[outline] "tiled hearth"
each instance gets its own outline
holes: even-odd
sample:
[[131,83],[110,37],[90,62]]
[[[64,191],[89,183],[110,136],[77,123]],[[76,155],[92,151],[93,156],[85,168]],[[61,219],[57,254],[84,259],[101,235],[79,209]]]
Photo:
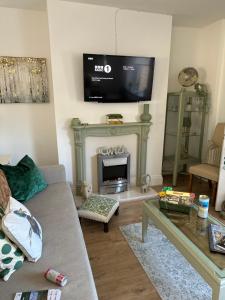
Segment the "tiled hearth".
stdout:
[[[134,187],[130,187],[129,190],[124,192],[115,194],[111,194],[103,195],[103,196],[112,198],[117,200],[121,203],[132,201],[135,201],[146,200],[154,197],[157,196],[157,192],[154,189],[150,188],[150,190],[146,193],[142,193],[140,192],[140,188],[138,187],[132,186]],[[85,200],[81,197],[83,196],[77,196],[77,195],[73,198],[75,198],[75,203],[78,208],[82,203]]]

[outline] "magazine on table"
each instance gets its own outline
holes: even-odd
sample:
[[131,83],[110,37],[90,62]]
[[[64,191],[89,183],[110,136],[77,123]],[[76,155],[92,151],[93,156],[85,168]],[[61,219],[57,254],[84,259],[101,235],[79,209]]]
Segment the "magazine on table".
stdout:
[[209,227],[209,246],[211,251],[215,252],[224,253],[225,255],[225,226],[218,225],[214,224],[210,224]]
[[14,300],[60,300],[61,298],[61,290],[57,289],[51,289],[47,290],[34,291],[22,292],[17,292],[15,295]]

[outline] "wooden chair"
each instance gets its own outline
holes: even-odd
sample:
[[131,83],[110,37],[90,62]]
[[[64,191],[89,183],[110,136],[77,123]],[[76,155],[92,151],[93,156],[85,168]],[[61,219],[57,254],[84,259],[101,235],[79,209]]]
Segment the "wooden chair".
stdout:
[[207,179],[211,188],[212,188],[212,193],[211,197],[213,201],[215,204],[217,189],[217,185],[219,177],[219,169],[221,154],[222,145],[223,141],[224,133],[225,123],[218,123],[216,127],[212,138],[209,142],[207,152],[207,159],[205,163],[197,164],[199,165],[194,165],[189,168],[190,179],[189,180],[189,192],[192,192],[192,186],[193,176],[196,176]]

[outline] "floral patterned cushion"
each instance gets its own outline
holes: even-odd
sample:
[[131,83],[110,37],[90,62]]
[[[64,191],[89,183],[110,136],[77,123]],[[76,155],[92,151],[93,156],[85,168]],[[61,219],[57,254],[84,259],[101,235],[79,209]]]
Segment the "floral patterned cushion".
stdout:
[[1,209],[0,214],[2,214],[3,213],[7,206],[11,195],[11,193],[7,180],[3,171],[1,169],[0,171],[0,211]]
[[79,216],[98,221],[107,223],[110,219],[118,207],[119,206],[119,202],[114,199],[107,197],[97,195],[93,195],[87,199],[82,205],[79,209],[78,212]]

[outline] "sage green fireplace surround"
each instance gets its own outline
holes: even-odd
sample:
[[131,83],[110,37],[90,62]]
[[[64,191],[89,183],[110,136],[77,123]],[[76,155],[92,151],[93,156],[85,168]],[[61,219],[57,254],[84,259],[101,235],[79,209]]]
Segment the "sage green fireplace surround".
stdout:
[[146,173],[147,142],[150,128],[152,122],[137,122],[125,123],[117,125],[105,124],[80,124],[79,119],[75,118],[71,121],[71,126],[74,131],[75,147],[75,159],[76,181],[76,193],[79,195],[81,191],[82,182],[86,180],[86,172],[85,149],[85,141],[86,137],[106,137],[127,135],[136,134],[137,136],[137,167],[136,182],[137,186],[141,185],[142,178]]

